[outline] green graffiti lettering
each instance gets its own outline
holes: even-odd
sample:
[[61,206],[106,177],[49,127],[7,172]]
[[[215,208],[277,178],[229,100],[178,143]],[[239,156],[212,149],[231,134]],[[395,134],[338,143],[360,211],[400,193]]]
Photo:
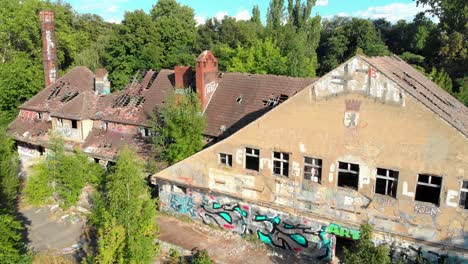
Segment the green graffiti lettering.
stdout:
[[305,237],[299,234],[291,234],[293,235],[289,235],[291,239],[293,239],[295,241],[300,245],[304,247],[307,247],[307,241]]
[[255,217],[255,221],[264,221],[268,218],[266,216],[260,215],[256,215]]
[[327,232],[331,234],[338,235],[339,235],[339,226],[335,224],[330,224],[327,228]]
[[346,228],[341,227],[340,230],[340,236],[344,237],[351,238],[350,234],[350,230]]
[[218,214],[224,219],[224,220],[230,224],[232,223],[232,219],[230,215],[229,214],[225,212],[222,212]]
[[258,230],[257,233],[258,236],[261,241],[267,244],[272,244],[272,242],[271,238],[267,235],[263,234],[262,232]]
[[247,217],[248,213],[247,212],[243,210],[238,207],[235,207],[234,210],[240,213],[242,216]]
[[353,240],[359,240],[360,238],[360,231],[355,230],[351,230],[351,235]]
[[212,209],[217,209],[221,208],[221,205],[217,203],[213,203],[212,207],[214,208]]

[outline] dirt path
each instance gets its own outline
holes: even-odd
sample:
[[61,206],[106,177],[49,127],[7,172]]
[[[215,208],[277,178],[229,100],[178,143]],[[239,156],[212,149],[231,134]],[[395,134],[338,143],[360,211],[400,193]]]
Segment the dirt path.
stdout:
[[217,263],[243,264],[284,263],[300,263],[301,261],[294,255],[281,256],[277,253],[268,250],[266,246],[260,243],[249,242],[241,238],[239,235],[221,230],[214,229],[208,226],[193,222],[183,222],[175,217],[167,216],[157,216],[156,221],[160,227],[160,231],[159,240],[179,246],[187,250],[202,249],[206,249],[209,253],[210,257]]

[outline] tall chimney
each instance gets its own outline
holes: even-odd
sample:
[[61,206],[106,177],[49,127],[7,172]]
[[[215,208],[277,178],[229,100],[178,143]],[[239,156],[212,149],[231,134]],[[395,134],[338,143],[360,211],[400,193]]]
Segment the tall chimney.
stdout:
[[198,97],[201,103],[202,107],[202,111],[204,112],[210,101],[213,94],[218,86],[218,62],[214,55],[209,50],[205,50],[197,59],[196,66],[196,86]]
[[175,66],[174,69],[175,84],[175,88],[188,88],[192,79],[192,68],[189,66]]
[[55,34],[55,30],[54,15],[53,11],[41,11],[39,15],[40,15],[42,36],[42,41],[43,61],[44,73],[45,85],[48,86],[56,81],[57,77],[57,55]]

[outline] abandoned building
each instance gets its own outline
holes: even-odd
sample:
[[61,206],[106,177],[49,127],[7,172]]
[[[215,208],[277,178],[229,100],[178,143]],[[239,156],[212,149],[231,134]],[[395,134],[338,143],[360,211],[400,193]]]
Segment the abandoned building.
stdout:
[[112,93],[107,71],[99,68],[95,73],[85,67],[76,67],[60,78],[56,76],[57,60],[54,27],[54,12],[42,11],[40,14],[42,29],[44,75],[46,87],[35,96],[20,106],[18,118],[8,127],[8,132],[16,140],[21,161],[25,167],[46,152],[50,146],[51,131],[64,137],[66,150],[72,151],[77,146],[97,162],[104,165],[114,160],[119,150],[125,145],[134,146],[141,157],[150,157],[151,147],[151,117],[157,107],[163,104],[167,95],[190,87],[196,91],[201,103],[207,122],[205,134],[207,142],[214,142],[231,134],[270,110],[313,82],[314,78],[295,78],[280,76],[236,73],[219,73],[218,68],[218,61],[210,51],[203,52],[196,60],[195,72],[189,67],[176,66],[173,70],[164,69],[157,72],[151,70],[143,72],[122,90]]
[[409,259],[424,258],[430,263],[468,263],[468,108],[398,57],[374,57],[356,56],[311,84],[286,101],[221,141],[180,162],[151,176],[152,183],[158,185],[160,206],[165,211],[181,214],[243,234],[256,234],[260,240],[276,247],[289,249],[323,259],[332,258],[335,247],[360,239],[360,224],[369,222],[375,228],[375,243],[391,245],[393,258]]

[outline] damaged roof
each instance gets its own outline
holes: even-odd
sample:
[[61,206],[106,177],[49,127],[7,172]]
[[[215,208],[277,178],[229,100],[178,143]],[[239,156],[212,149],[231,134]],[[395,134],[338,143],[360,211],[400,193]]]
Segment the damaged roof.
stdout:
[[396,83],[408,93],[459,131],[466,137],[468,137],[468,108],[454,97],[440,87],[423,74],[401,59],[395,56],[375,57],[367,57],[361,56],[359,57],[374,67]]
[[240,129],[261,116],[278,104],[286,100],[318,79],[319,78],[299,78],[283,76],[255,74],[233,73],[223,73],[218,86],[205,112],[207,123],[205,134],[214,137],[225,137]]
[[91,114],[95,111],[94,107],[96,104],[98,96],[94,94],[94,73],[85,67],[76,67],[52,84],[47,87],[18,108],[23,109],[44,112],[50,112],[53,116],[63,117],[80,120],[90,118]]

